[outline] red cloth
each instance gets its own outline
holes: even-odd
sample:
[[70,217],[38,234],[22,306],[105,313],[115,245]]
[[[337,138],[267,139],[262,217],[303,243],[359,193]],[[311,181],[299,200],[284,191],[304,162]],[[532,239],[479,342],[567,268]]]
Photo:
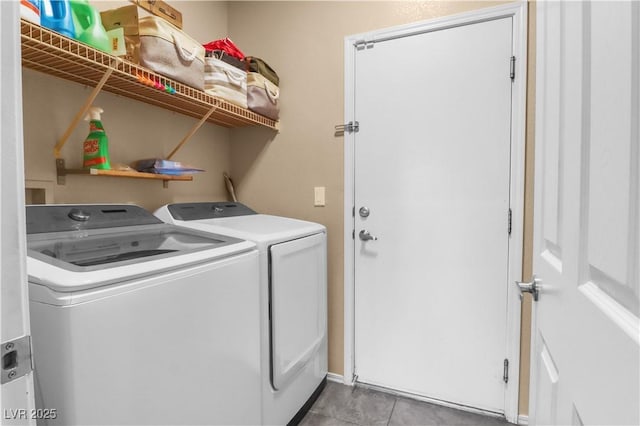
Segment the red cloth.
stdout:
[[245,56],[243,52],[228,38],[216,40],[203,45],[204,48],[208,51],[218,50],[222,50],[231,56],[235,57],[240,60],[243,60]]

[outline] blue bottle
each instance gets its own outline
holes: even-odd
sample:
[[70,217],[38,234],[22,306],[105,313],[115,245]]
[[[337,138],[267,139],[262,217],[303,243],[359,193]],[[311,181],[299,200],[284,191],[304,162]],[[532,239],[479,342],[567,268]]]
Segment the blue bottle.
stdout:
[[73,21],[73,17],[69,0],[40,0],[40,15],[41,25],[70,38],[75,38],[76,35]]

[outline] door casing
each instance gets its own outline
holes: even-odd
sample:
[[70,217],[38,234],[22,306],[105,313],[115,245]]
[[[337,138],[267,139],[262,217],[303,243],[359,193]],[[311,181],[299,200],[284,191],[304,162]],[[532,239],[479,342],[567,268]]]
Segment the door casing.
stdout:
[[[520,293],[516,286],[510,284],[522,279],[524,226],[525,158],[527,65],[527,3],[518,2],[395,27],[349,36],[344,41],[345,63],[345,123],[356,121],[355,108],[355,56],[357,52],[356,44],[368,43],[402,37],[496,19],[511,17],[513,24],[513,52],[516,57],[515,68],[515,78],[512,84],[511,173],[510,195],[512,214],[512,230],[509,248],[507,338],[506,356],[510,360],[509,377],[505,394],[505,416],[508,421],[518,423],[519,372],[520,366],[520,334],[521,306]],[[345,255],[344,278],[344,384],[353,385],[355,381],[355,241],[352,236],[354,228],[355,172],[355,133],[344,132],[344,251]]]
[[[0,208],[0,299],[2,303],[0,307],[0,340],[7,349],[7,343],[18,347],[18,364],[25,365],[30,357],[30,333],[29,306],[26,260],[26,225],[25,214],[24,165],[22,91],[19,16],[19,2],[0,2],[0,20],[3,36],[0,40],[0,75],[3,85],[0,91],[0,127],[2,138],[0,149],[0,179],[1,183]],[[35,408],[34,391],[34,373],[30,366],[25,369],[4,369],[3,374],[19,373],[12,379],[1,385],[0,396],[0,409],[2,413],[2,423],[36,425],[36,419],[32,413]],[[28,352],[14,341],[26,338],[29,348]]]

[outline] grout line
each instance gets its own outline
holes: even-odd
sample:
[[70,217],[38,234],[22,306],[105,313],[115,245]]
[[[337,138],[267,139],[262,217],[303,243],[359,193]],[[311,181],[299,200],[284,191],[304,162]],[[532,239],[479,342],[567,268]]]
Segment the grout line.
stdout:
[[389,426],[391,418],[392,418],[394,410],[395,410],[396,404],[398,400],[398,399],[397,395],[394,399],[394,403],[387,422],[387,426]]

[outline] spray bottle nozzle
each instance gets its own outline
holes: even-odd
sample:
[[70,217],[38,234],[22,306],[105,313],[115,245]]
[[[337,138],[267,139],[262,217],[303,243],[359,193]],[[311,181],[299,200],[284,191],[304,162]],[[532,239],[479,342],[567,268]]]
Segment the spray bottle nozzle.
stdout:
[[96,120],[100,120],[101,118],[101,114],[104,112],[102,108],[93,106],[91,107],[90,107],[84,119],[85,121]]

